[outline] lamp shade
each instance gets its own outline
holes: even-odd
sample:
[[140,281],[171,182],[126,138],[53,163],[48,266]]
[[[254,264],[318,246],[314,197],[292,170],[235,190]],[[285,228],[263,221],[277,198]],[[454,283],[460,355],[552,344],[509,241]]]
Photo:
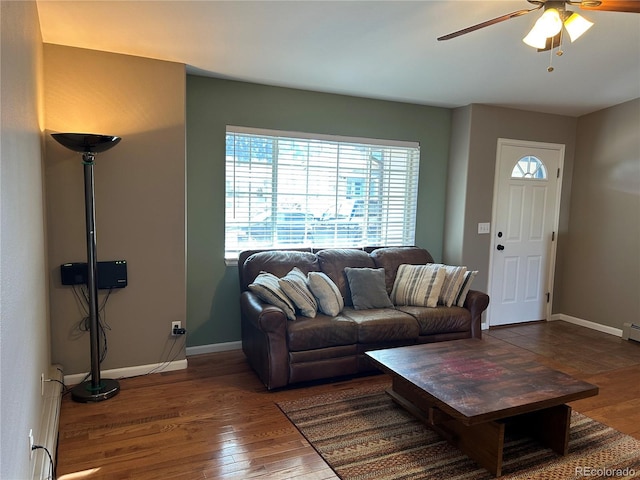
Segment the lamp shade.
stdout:
[[554,8],[548,8],[543,14],[533,27],[540,31],[538,32],[548,38],[552,37],[558,34],[561,30],[563,25],[558,10]]
[[567,20],[563,23],[566,29],[572,42],[578,38],[590,28],[593,26],[593,22],[588,20],[576,13],[572,13]]
[[524,43],[538,49],[545,49],[546,39],[553,37],[561,31],[563,24],[558,10],[554,8],[548,8],[536,22],[531,30],[523,40]]
[[524,43],[530,46],[540,50],[544,49],[546,45],[547,38],[542,35],[533,28],[523,40]]
[[57,133],[51,135],[55,140],[62,145],[74,151],[81,152],[99,153],[108,150],[120,142],[121,138],[116,136],[82,133]]

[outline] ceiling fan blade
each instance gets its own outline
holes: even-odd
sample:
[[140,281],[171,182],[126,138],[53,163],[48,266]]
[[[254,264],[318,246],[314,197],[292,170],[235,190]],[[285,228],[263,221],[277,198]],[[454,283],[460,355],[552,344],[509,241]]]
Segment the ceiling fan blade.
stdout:
[[448,40],[495,24],[518,17],[539,9],[545,4],[543,2],[536,7],[531,9],[525,9],[512,12],[492,19],[457,31],[437,38],[438,41]]
[[589,6],[588,2],[580,5],[580,8],[586,10],[597,10],[608,11],[621,12],[640,13],[640,1],[634,0],[603,0],[599,6]]

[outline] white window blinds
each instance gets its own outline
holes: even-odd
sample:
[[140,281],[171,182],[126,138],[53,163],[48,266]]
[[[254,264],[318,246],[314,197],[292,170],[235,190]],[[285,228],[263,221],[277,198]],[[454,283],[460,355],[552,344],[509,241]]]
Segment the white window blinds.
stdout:
[[356,247],[380,245],[414,245],[419,161],[419,145],[415,143],[314,135],[228,126],[226,134],[226,183],[225,258],[233,261],[241,250],[258,248],[315,247]]

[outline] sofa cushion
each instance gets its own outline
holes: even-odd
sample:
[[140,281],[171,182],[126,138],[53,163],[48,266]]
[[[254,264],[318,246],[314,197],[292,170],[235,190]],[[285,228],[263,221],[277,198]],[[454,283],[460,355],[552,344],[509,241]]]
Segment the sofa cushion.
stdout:
[[429,263],[433,263],[433,259],[427,250],[417,247],[382,247],[374,250],[370,255],[376,267],[385,269],[385,281],[387,289],[387,293],[391,293],[398,268],[402,264],[410,264],[423,265]]
[[332,317],[320,313],[313,319],[301,317],[295,322],[288,322],[287,329],[287,337],[289,351],[300,351],[354,344],[357,342],[357,328],[355,323],[351,320],[341,315]]
[[360,310],[378,308],[386,308],[393,307],[386,290],[384,269],[360,268],[345,267],[345,273],[351,294],[351,298],[353,306],[356,310]]
[[265,302],[278,307],[282,309],[289,320],[296,320],[294,307],[290,300],[280,287],[279,282],[279,278],[272,274],[267,272],[261,272],[248,287],[251,291],[255,293],[259,298]]
[[309,288],[317,300],[319,310],[323,313],[330,316],[336,316],[341,312],[344,306],[344,301],[342,296],[336,285],[327,275],[322,272],[309,272],[308,277]]
[[434,308],[411,306],[398,306],[396,310],[409,314],[415,318],[419,327],[419,336],[447,333],[470,331],[471,325],[471,314],[469,310],[455,306],[450,307],[438,306]]
[[433,264],[438,266],[445,271],[445,276],[438,300],[438,304],[446,306],[451,306],[457,299],[467,268],[463,266],[453,266],[441,264]]
[[440,293],[444,281],[445,271],[438,266],[433,264],[421,265],[412,265],[404,264],[399,266],[391,295],[391,301],[396,305],[410,305],[415,306],[436,307]]
[[316,316],[318,305],[315,297],[308,287],[307,279],[307,275],[302,272],[299,268],[295,267],[288,274],[279,280],[279,285],[284,292],[297,308],[303,316],[313,318]]
[[457,296],[454,304],[460,307],[463,307],[472,282],[476,275],[477,275],[478,271],[467,271],[464,277]]
[[354,249],[327,249],[316,252],[321,271],[325,273],[337,286],[343,298],[346,305],[351,306],[351,295],[344,271],[345,267],[360,268],[376,268],[375,263],[368,253],[362,250]]
[[382,309],[356,310],[351,307],[345,307],[341,315],[355,322],[357,329],[357,340],[359,344],[374,344],[383,342],[406,341],[415,341],[419,333],[419,327],[415,318],[409,314],[395,309],[386,308]]

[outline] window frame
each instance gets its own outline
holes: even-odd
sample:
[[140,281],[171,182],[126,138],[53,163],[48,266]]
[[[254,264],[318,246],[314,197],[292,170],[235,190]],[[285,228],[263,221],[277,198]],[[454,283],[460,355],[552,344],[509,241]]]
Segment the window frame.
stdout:
[[[225,133],[225,262],[229,265],[236,263],[239,254],[242,250],[277,248],[325,248],[330,247],[353,248],[384,244],[389,240],[372,243],[368,238],[397,239],[393,244],[415,244],[415,239],[419,172],[421,155],[419,142],[392,140],[286,131],[227,125]],[[304,219],[304,241],[297,243],[279,242],[278,217],[282,211],[292,217],[297,216],[281,206],[280,199],[299,196],[303,206],[300,217]],[[352,213],[351,218],[360,217],[362,241],[349,243],[340,237],[344,223],[338,224],[343,218],[338,213],[346,199],[353,202],[350,212],[361,212],[360,216]],[[296,168],[301,168],[297,161],[306,162],[304,192],[295,194],[291,192],[282,193],[284,184],[279,184],[278,177],[286,174],[290,180]],[[252,211],[251,202],[262,200],[263,212],[269,219],[263,232],[265,242],[255,241],[256,233],[250,220],[256,212]],[[310,206],[320,202],[320,198],[336,208],[335,225],[330,225],[331,216],[318,216],[316,211],[312,220],[306,220]],[[336,177],[331,180],[324,179],[327,187],[320,192],[310,191],[309,179],[315,175],[322,179],[325,172]],[[256,140],[255,155],[250,141],[248,158],[244,158],[246,147],[235,141],[238,136]],[[323,148],[337,151],[336,165],[332,165],[333,157],[324,164]],[[322,227],[327,225],[331,236],[326,244],[319,240],[322,236]],[[302,147],[309,148],[302,161],[294,158]],[[238,233],[241,225],[247,225],[246,240],[239,240],[244,233]],[[306,231],[308,224],[313,226],[313,234],[310,238]],[[239,180],[246,182],[244,191],[237,186]],[[356,231],[351,238],[347,232],[346,240],[358,239]],[[260,181],[264,188],[257,189],[252,184]],[[394,234],[381,236],[383,230]],[[401,234],[395,232],[402,223]],[[336,192],[324,193],[331,190],[332,184]],[[394,169],[401,170],[400,174],[394,173]],[[230,147],[230,134],[234,142]],[[255,243],[241,245],[247,241]],[[320,153],[313,153],[316,147]],[[255,172],[248,173],[255,166]]]

